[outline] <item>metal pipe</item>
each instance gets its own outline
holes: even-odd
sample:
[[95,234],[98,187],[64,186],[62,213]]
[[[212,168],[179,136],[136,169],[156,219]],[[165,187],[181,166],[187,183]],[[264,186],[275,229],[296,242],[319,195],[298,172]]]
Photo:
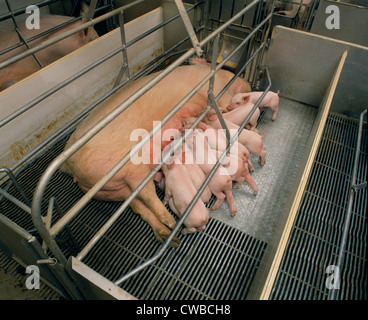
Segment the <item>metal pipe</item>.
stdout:
[[[120,105],[88,131],[69,148],[59,155],[49,166],[41,177],[33,197],[32,214],[33,222],[49,247],[55,248],[56,243],[51,236],[57,234],[79,211],[98,191],[105,184],[112,178],[115,174],[129,159],[127,155],[104,176],[92,189],[87,192],[81,200],[77,202],[71,210],[53,226],[52,230],[48,231],[44,226],[41,219],[41,201],[48,182],[59,167],[64,162],[96,134],[126,109],[130,105],[138,99],[142,95],[154,86],[179,65],[190,57],[196,52],[194,48],[188,50],[186,54],[177,59],[175,62],[128,98]],[[201,42],[201,45],[204,45],[223,30],[230,24],[244,14],[256,4],[259,0],[248,6],[230,20],[211,35]],[[133,154],[137,153],[143,145],[147,142],[148,136],[147,136],[132,148]],[[204,80],[203,86],[213,74],[210,73]],[[157,131],[155,127],[150,133],[152,137]],[[197,92],[201,88],[197,86]],[[219,70],[218,66],[215,71]],[[57,248],[59,254],[60,249]]]
[[[345,251],[347,243],[350,223],[352,213],[352,209],[355,191],[356,191],[356,178],[359,160],[362,135],[363,123],[363,119],[367,112],[367,108],[361,113],[360,117],[358,133],[357,144],[355,155],[354,165],[352,174],[351,185],[350,191],[347,211],[344,224],[342,240],[341,240],[338,258],[337,267],[337,271],[339,276],[339,280],[341,280],[340,278],[345,256]],[[338,289],[334,287],[329,295],[329,300],[336,300],[338,293]]]
[[203,51],[201,47],[193,27],[186,10],[183,4],[182,0],[175,0],[175,3],[177,7],[185,27],[187,31],[191,41],[193,47],[196,51],[197,56],[199,57],[202,55]]
[[30,214],[31,214],[31,208],[22,202],[18,200],[18,199],[11,195],[7,192],[0,188],[0,195],[1,195],[6,198],[10,201],[12,202],[20,208],[26,212]]

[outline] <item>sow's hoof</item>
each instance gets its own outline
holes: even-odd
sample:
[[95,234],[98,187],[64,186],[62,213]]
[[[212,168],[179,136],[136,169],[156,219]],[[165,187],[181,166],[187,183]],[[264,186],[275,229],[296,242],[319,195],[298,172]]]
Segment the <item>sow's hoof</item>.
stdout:
[[[154,232],[157,240],[162,243],[166,241],[166,240],[169,236],[171,232],[167,229],[163,229],[161,230],[156,231],[158,232]],[[169,245],[171,247],[177,247],[179,246],[181,241],[180,240],[178,237],[174,236],[170,242]]]

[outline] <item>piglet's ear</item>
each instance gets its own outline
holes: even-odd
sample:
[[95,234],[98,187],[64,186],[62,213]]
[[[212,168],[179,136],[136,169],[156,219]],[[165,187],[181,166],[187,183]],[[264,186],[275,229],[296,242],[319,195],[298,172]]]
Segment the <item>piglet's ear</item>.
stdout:
[[249,95],[247,96],[243,96],[242,99],[244,103],[247,103],[249,101],[250,97]]
[[153,180],[156,182],[160,182],[164,176],[165,175],[161,172],[157,172],[154,177]]
[[241,89],[242,87],[243,86],[239,85],[236,90],[236,94],[241,93]]
[[207,117],[210,121],[216,120],[217,119],[217,115],[216,112],[215,112],[208,114]]

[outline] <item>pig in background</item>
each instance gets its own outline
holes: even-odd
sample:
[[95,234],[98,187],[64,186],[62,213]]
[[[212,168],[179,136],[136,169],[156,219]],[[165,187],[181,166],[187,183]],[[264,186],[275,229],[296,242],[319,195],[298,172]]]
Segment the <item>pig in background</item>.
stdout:
[[[35,53],[35,55],[44,67],[52,63],[77,49],[98,38],[96,31],[90,27],[58,42],[50,46]],[[0,91],[4,90],[19,81],[27,77],[37,71],[41,68],[33,56],[29,56],[6,67],[0,70]],[[27,17],[15,18],[17,23],[18,28],[22,36],[26,40],[57,26],[73,19],[73,17],[55,15],[51,15],[40,13],[40,29],[27,29],[25,22]],[[14,29],[13,23],[10,19],[7,24],[0,26],[0,52],[20,42],[18,34]],[[74,22],[60,29],[56,30],[28,43],[31,48],[37,46],[43,42],[68,31],[86,22],[82,19]],[[1,55],[0,62],[2,62],[29,49],[23,43],[23,45]],[[82,13],[85,13],[88,8],[84,7]]]
[[[228,110],[233,110],[240,107],[243,107],[249,103],[254,105],[259,100],[263,93],[262,91],[255,91],[248,93],[243,93],[237,92],[231,100],[229,107],[228,105]],[[259,106],[259,108],[263,109],[267,107],[273,110],[272,121],[275,121],[277,116],[279,104],[279,94],[280,92],[279,89],[277,93],[270,91],[266,93]],[[252,118],[255,115],[253,114]]]

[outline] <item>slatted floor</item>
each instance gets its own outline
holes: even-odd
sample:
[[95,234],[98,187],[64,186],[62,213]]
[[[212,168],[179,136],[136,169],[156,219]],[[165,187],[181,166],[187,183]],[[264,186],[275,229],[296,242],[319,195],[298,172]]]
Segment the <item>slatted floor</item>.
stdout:
[[[266,246],[266,243],[212,218],[205,230],[199,233],[179,236],[182,242],[178,249],[169,248],[162,257],[149,267],[121,285],[130,293],[140,299],[245,299]],[[153,256],[160,246],[154,237],[151,228],[137,215],[128,208],[87,256],[83,262],[110,280],[115,281],[127,272]],[[121,203],[115,203],[92,200],[69,225],[71,231],[77,243],[77,248],[68,233],[64,229],[55,239],[66,257],[77,254],[80,250],[119,207]],[[67,211],[82,195],[77,185],[73,183],[71,178],[64,173],[56,172],[47,189],[45,199],[55,194],[63,212]],[[18,180],[28,197],[32,200],[32,195],[40,176],[55,156],[62,151],[65,144],[63,140],[34,162],[18,176]],[[33,226],[31,216],[8,201],[1,201],[0,212],[42,241]],[[12,186],[8,192],[19,198],[18,192]],[[47,201],[43,205],[43,212],[47,212]],[[54,213],[53,222],[60,218]]]
[[[328,118],[316,159],[312,169],[311,176],[307,184],[278,274],[270,299],[328,299],[329,290],[326,285],[327,278],[333,274],[327,271],[327,266],[336,265],[341,241],[349,196],[358,130],[358,122],[335,114],[330,114]],[[355,193],[352,215],[347,245],[345,262],[340,275],[340,288],[338,292],[338,299],[367,299],[368,292],[367,241],[368,230],[367,223],[367,189],[362,189]],[[357,178],[358,185],[367,179],[367,125],[364,126],[362,138],[362,143]]]
[[[327,266],[336,263],[342,231],[353,160],[357,133],[357,123],[341,116],[330,114],[313,170],[312,177],[308,184],[292,233],[271,297],[273,299],[327,299],[328,291],[325,286]],[[205,231],[190,235],[180,235],[183,244],[177,249],[169,249],[152,265],[122,284],[122,288],[140,299],[242,299],[246,297],[253,278],[265,250],[266,242],[261,240],[216,219],[211,219]],[[87,265],[112,281],[116,281],[127,272],[155,254],[160,245],[155,239],[149,226],[129,210],[123,214],[109,231],[86,257],[84,261]],[[348,245],[346,263],[348,267],[343,271],[341,283],[341,298],[367,299],[367,268],[366,240],[367,234],[367,219],[365,213],[367,199],[366,191],[357,193],[353,211],[352,225]],[[91,237],[108,219],[120,204],[93,200],[69,226],[79,246],[83,247]],[[65,141],[62,141],[20,174],[18,178],[30,199],[39,177],[53,158],[62,150]],[[64,212],[81,196],[81,192],[67,175],[57,172],[47,191],[48,196],[57,194],[57,199],[62,199],[60,205]],[[0,212],[37,237],[30,216],[7,201],[1,201]],[[79,250],[74,245],[68,233],[64,231],[56,239],[66,256],[75,255]],[[366,175],[367,151],[363,147],[358,177],[358,184]],[[366,127],[363,136],[363,146],[367,143]],[[19,198],[17,191],[11,188],[9,192]],[[47,203],[43,203],[46,212]]]

